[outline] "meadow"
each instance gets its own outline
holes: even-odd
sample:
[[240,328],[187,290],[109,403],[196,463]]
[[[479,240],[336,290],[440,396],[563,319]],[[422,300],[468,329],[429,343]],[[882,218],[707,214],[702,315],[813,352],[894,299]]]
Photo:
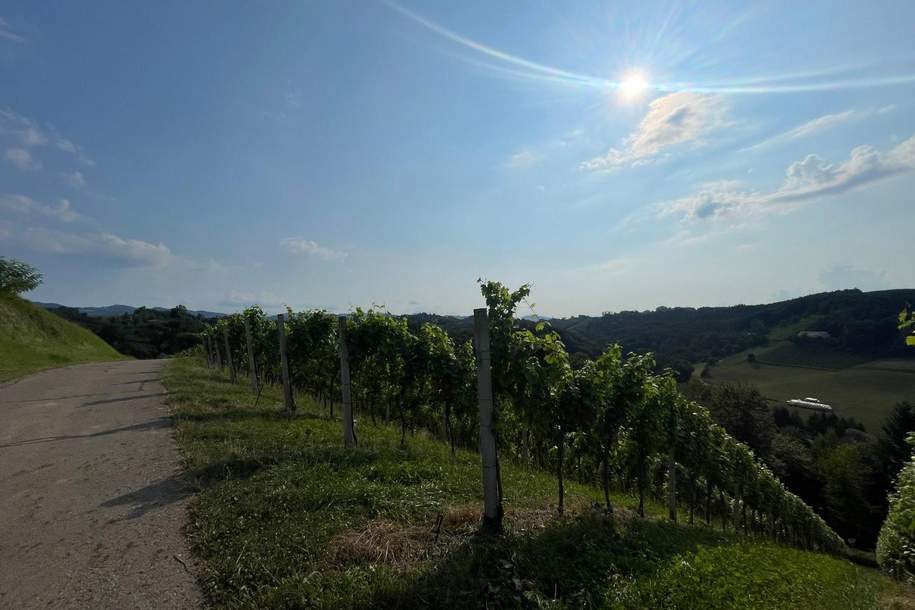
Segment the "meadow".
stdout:
[[[747,383],[756,387],[775,406],[784,406],[786,400],[811,396],[833,406],[835,413],[842,417],[853,417],[864,425],[869,433],[879,434],[884,421],[895,404],[904,401],[915,402],[915,359],[889,358],[873,360],[839,351],[825,346],[799,346],[784,340],[775,340],[769,346],[747,350],[720,360],[703,380],[714,383]],[[751,352],[757,360],[751,363],[747,358]],[[805,417],[810,411],[797,410]],[[702,367],[697,367],[697,377]]]
[[340,423],[300,394],[298,413],[290,418],[281,412],[281,391],[268,385],[258,400],[244,382],[235,383],[197,358],[174,359],[165,378],[179,445],[185,456],[188,482],[197,493],[192,502],[189,534],[200,565],[201,580],[211,605],[221,608],[397,608],[401,607],[694,608],[698,599],[705,608],[910,608],[909,591],[872,569],[853,564],[846,558],[786,548],[749,536],[699,525],[675,525],[661,518],[664,508],[652,498],[644,520],[634,515],[635,498],[619,491],[612,494],[616,510],[610,515],[599,508],[601,490],[587,484],[568,481],[566,515],[556,515],[556,479],[548,473],[507,462],[502,465],[506,512],[502,537],[480,535],[478,528],[482,503],[479,458],[474,452],[458,450],[453,458],[447,445],[418,430],[401,448],[397,427],[357,419],[358,447],[348,451],[343,448]]

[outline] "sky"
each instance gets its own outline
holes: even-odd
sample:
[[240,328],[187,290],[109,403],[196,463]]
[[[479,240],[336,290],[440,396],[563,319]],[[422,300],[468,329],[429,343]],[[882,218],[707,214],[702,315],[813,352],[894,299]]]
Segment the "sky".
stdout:
[[47,3],[13,1],[0,4],[0,255],[29,261],[44,273],[44,284],[27,298],[76,306],[122,304],[233,311],[257,302],[267,310],[383,306],[395,313],[429,312],[466,315],[482,304],[477,278],[532,285],[532,306],[539,315],[564,316],[636,309],[770,302],[826,290],[915,288],[911,249],[915,227],[915,3],[908,0],[857,2],[459,2],[386,1]]

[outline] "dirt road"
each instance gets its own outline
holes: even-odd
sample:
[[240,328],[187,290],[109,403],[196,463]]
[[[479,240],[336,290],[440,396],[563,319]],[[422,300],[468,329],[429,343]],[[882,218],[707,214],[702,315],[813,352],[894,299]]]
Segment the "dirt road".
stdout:
[[189,491],[179,474],[179,458],[171,433],[163,386],[159,380],[166,361],[128,361],[74,366],[40,373],[0,388],[0,608],[196,608],[202,603],[182,529],[186,518],[185,504]]

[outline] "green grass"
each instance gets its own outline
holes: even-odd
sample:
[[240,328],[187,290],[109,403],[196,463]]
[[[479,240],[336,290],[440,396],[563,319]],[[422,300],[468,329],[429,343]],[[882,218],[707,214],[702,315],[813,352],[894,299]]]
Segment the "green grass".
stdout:
[[79,363],[116,360],[126,358],[91,332],[61,318],[18,296],[0,292],[0,381],[6,381],[45,369]]
[[[740,382],[752,384],[766,397],[781,405],[788,399],[813,396],[834,407],[836,414],[845,417],[852,417],[864,424],[869,433],[879,434],[886,417],[896,403],[903,401],[915,402],[915,359],[896,359],[870,360],[822,345],[800,346],[785,340],[773,340],[769,346],[747,350],[720,360],[711,370],[711,376],[702,380],[709,382]],[[753,352],[759,362],[750,364],[747,360],[747,354]],[[798,410],[800,414],[805,416],[812,411]],[[699,366],[696,375],[703,369]]]
[[[595,488],[572,482],[568,489],[569,514],[563,519],[555,515],[556,481],[551,475],[503,463],[506,514],[504,535],[496,539],[476,533],[481,509],[479,457],[463,450],[453,459],[445,445],[418,432],[400,449],[398,429],[357,420],[358,449],[343,450],[340,421],[329,419],[306,403],[292,420],[279,415],[280,395],[269,387],[256,408],[250,390],[191,358],[173,360],[166,377],[178,440],[198,493],[191,503],[190,540],[202,564],[201,580],[211,605],[222,608],[600,607],[639,608],[644,600],[667,600],[656,607],[735,607],[734,600],[763,599],[768,590],[778,596],[776,605],[754,607],[791,607],[798,599],[811,608],[873,608],[896,588],[879,573],[838,558],[779,548],[701,526],[675,526],[660,519],[661,507],[651,502],[646,521],[633,516],[634,497],[614,494],[618,508],[612,518],[592,506],[601,496]],[[678,579],[684,561],[699,566],[690,581]],[[773,570],[785,575],[773,584]],[[693,605],[701,594],[708,604]]]

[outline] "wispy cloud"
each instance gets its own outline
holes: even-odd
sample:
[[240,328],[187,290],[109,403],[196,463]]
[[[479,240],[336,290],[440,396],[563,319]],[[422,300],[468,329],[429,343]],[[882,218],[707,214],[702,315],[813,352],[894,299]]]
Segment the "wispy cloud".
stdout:
[[33,171],[41,168],[42,164],[37,160],[33,158],[29,151],[22,148],[8,148],[4,154],[4,159],[18,169],[25,171]]
[[784,132],[767,138],[758,143],[741,150],[742,153],[805,138],[809,137],[815,134],[826,131],[847,123],[860,120],[877,115],[885,114],[893,110],[895,106],[891,105],[876,109],[859,110],[851,109],[841,112],[823,115],[808,121]]
[[636,166],[656,162],[666,157],[676,148],[692,148],[703,144],[707,136],[729,124],[727,107],[721,96],[690,92],[678,92],[661,97],[651,102],[648,112],[635,131],[626,138],[621,148],[612,148],[604,155],[583,162],[580,168],[592,171],[608,171],[627,166]]
[[43,204],[23,195],[6,194],[0,196],[0,211],[26,216],[35,214],[45,216],[63,222],[71,222],[81,217],[72,208],[70,201],[66,199],[60,199],[57,205]]
[[8,135],[17,139],[22,147],[28,148],[49,145],[61,151],[72,155],[79,161],[87,166],[95,166],[95,161],[91,159],[81,147],[68,138],[62,135],[53,125],[47,124],[43,126],[31,118],[21,115],[9,108],[0,108],[0,135]]
[[0,39],[2,39],[21,44],[26,42],[26,38],[20,34],[19,34],[14,31],[6,20],[0,17]]
[[889,151],[881,152],[870,146],[858,146],[852,150],[848,159],[836,164],[829,164],[818,156],[812,154],[790,165],[787,170],[785,180],[779,188],[771,191],[746,191],[739,182],[727,181],[707,183],[695,193],[689,196],[661,204],[662,215],[676,215],[687,221],[700,221],[719,218],[730,218],[790,210],[794,203],[842,193],[894,175],[915,170],[915,134]]
[[79,171],[75,171],[71,172],[61,172],[61,176],[68,185],[75,189],[81,189],[86,186],[86,181],[84,175]]
[[289,254],[315,256],[324,260],[341,260],[347,257],[347,253],[339,251],[323,246],[312,240],[305,239],[300,237],[292,237],[281,240],[280,247]]
[[152,267],[161,268],[176,260],[169,248],[161,243],[155,244],[141,240],[125,238],[109,233],[76,233],[37,227],[31,227],[22,232],[18,243],[23,247],[33,251],[54,254],[92,256],[103,262],[114,266],[133,267]]
[[509,168],[514,169],[525,169],[537,164],[542,160],[542,155],[534,150],[528,149],[524,149],[510,156],[505,165]]

